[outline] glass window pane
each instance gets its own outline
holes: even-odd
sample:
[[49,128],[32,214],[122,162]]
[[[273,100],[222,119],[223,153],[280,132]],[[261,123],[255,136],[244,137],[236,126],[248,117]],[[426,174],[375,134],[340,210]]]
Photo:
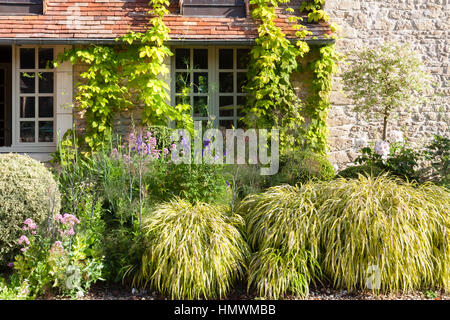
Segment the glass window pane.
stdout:
[[232,72],[228,72],[226,73],[222,72],[220,73],[219,74],[219,92],[224,93],[233,93],[233,74]]
[[194,64],[193,69],[208,69],[208,49],[194,49]]
[[249,64],[250,58],[250,49],[237,49],[237,69],[247,69]]
[[23,69],[34,69],[35,67],[35,49],[33,48],[21,48],[20,51],[20,68]]
[[233,69],[233,49],[220,49],[219,52],[219,69]]
[[35,98],[33,97],[20,97],[20,117],[23,118],[34,118],[35,116]]
[[33,122],[28,121],[26,122],[20,122],[20,141],[23,142],[34,142],[35,140],[35,124],[34,120]]
[[208,107],[207,96],[197,96],[195,97],[194,98],[194,105],[193,116],[196,117],[207,117],[208,115]]
[[230,129],[234,128],[234,120],[220,120],[219,123],[219,129]]
[[51,68],[52,68],[51,62],[53,61],[53,49],[51,48],[39,48],[38,51],[38,68],[42,69]]
[[53,121],[39,121],[39,142],[53,142]]
[[53,73],[51,72],[43,72],[38,75],[39,81],[39,93],[53,93]]
[[245,107],[246,101],[246,97],[244,96],[238,96],[237,99],[237,117],[239,118],[244,116],[243,108]]
[[176,69],[185,69],[189,68],[190,62],[190,49],[176,49],[175,51]]
[[53,117],[53,108],[54,110],[53,101],[53,97],[39,97],[39,110],[38,114],[40,118],[49,118]]
[[[176,93],[189,93],[190,91],[190,75],[189,73],[181,72],[177,72],[176,75]],[[185,90],[182,89],[187,89],[187,91]]]
[[238,93],[242,93],[243,91],[242,87],[245,85],[247,81],[247,77],[246,73],[238,72],[237,75],[237,91]]
[[23,93],[35,93],[35,73],[26,73],[22,72],[20,76],[20,92]]
[[233,117],[234,115],[234,100],[233,96],[220,96],[219,99],[219,116],[222,117],[230,116]]
[[197,93],[207,93],[208,91],[208,73],[196,73],[198,72],[194,73],[194,92]]

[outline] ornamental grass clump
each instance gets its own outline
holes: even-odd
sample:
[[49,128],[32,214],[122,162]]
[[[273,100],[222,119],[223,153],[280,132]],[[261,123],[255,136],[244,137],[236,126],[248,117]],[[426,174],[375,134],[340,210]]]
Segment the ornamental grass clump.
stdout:
[[[310,253],[310,257],[318,263],[324,276],[335,287],[353,291],[357,289],[369,289],[380,292],[395,291],[406,291],[435,287],[449,290],[450,251],[449,246],[449,231],[450,193],[442,188],[431,184],[417,185],[383,175],[375,177],[361,175],[358,179],[348,180],[341,178],[328,182],[310,182],[299,187],[282,186],[269,189],[266,193],[248,197],[241,206],[240,210],[245,216],[250,244],[263,248],[297,248]],[[260,283],[267,285],[269,278],[265,282],[261,278]],[[312,275],[317,273],[310,271]]]
[[54,179],[50,171],[41,163],[27,156],[15,154],[0,154],[0,267],[6,266],[7,263],[11,261],[14,255],[18,251],[20,247],[16,241],[22,233],[23,222],[28,218],[32,218],[34,222],[38,224],[44,221],[50,215],[58,213],[60,209],[60,195],[57,184]]
[[170,202],[163,203],[157,207],[153,215],[144,220],[144,233],[146,248],[142,258],[140,269],[134,278],[135,284],[143,286],[147,284],[174,299],[191,299],[224,297],[233,283],[244,275],[246,262],[248,254],[248,247],[239,230],[243,222],[239,216],[228,214],[228,207],[198,203],[194,205],[178,198]]
[[382,175],[376,178],[360,176],[358,180],[338,179],[329,184],[321,184],[317,186],[321,190],[318,213],[321,224],[319,231],[320,237],[320,245],[323,249],[321,263],[324,273],[328,275],[334,285],[352,290],[359,288],[366,288],[383,291],[406,291],[437,286],[449,290],[449,231],[450,193],[439,187],[429,184],[419,186]]
[[317,213],[314,200],[317,192],[312,183],[301,186],[279,186],[270,188],[265,193],[247,196],[237,210],[246,218],[248,241],[255,253],[249,267],[249,288],[255,288],[258,295],[268,298],[275,299],[291,294],[306,296],[309,290],[309,284],[319,279],[321,272],[317,262],[318,254],[318,240],[315,232],[319,227],[319,221],[313,221],[312,217],[316,217]]

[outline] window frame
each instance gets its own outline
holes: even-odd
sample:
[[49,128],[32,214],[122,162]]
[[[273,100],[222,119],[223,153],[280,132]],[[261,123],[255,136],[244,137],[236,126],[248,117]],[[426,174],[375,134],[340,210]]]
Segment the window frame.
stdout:
[[[190,63],[193,64],[193,49],[208,49],[208,109],[209,115],[214,117],[213,126],[218,129],[220,120],[232,120],[235,128],[238,128],[238,123],[241,117],[238,114],[237,102],[238,96],[247,96],[246,93],[237,92],[237,75],[239,72],[247,74],[248,69],[239,69],[237,65],[237,49],[252,49],[247,45],[239,45],[229,46],[225,45],[203,46],[190,45],[188,46],[173,46],[171,49],[173,53],[170,63],[171,69],[170,80],[171,96],[170,94],[171,105],[175,105],[177,96],[180,96],[176,91],[176,76],[177,72],[183,72],[182,69],[176,69],[176,49],[190,49]],[[220,72],[233,72],[233,93],[219,93],[219,76]],[[233,69],[219,69],[219,49],[233,49]],[[233,116],[220,116],[219,103],[220,96],[233,96]],[[190,97],[191,109],[191,115],[194,121],[206,121],[210,119],[209,117],[193,117],[193,99]],[[194,70],[197,72],[204,72],[190,67],[190,75],[191,91],[193,87],[193,76]],[[190,92],[189,96],[203,95]],[[205,69],[197,69],[200,70],[207,70]]]
[[[14,70],[15,80],[15,86],[16,90],[13,99],[13,130],[16,134],[13,138],[13,146],[28,147],[34,147],[38,148],[45,147],[56,147],[56,87],[57,82],[55,68],[47,69],[39,68],[39,49],[53,49],[53,59],[55,59],[56,50],[54,46],[38,45],[24,45],[20,46],[17,46],[15,52],[15,66]],[[20,97],[35,97],[35,114],[34,118],[22,118],[20,115]],[[35,93],[20,93],[20,81],[22,72],[35,73]],[[20,49],[27,49],[29,48],[35,50],[35,69],[21,69],[20,64]],[[34,121],[35,125],[35,142],[25,142],[21,141],[20,130],[20,122]],[[53,133],[52,142],[39,142],[39,121],[53,121]],[[52,93],[39,93],[39,77],[36,75],[43,72],[48,73],[53,73],[53,88]],[[53,117],[39,117],[39,97],[53,97]]]

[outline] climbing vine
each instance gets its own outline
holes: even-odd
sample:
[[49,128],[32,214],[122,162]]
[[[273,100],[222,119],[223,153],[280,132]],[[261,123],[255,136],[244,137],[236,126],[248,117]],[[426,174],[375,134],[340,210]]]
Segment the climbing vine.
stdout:
[[306,115],[310,120],[304,133],[306,145],[316,152],[322,153],[326,151],[328,131],[327,123],[328,113],[330,106],[330,101],[329,97],[332,89],[332,76],[337,70],[337,62],[339,58],[338,54],[335,52],[334,45],[327,45],[317,49],[319,58],[308,64],[307,69],[312,72],[313,76],[311,83],[311,92],[307,99],[304,110]]
[[[310,34],[303,25],[299,24],[300,17],[291,16],[290,19],[296,32],[297,41],[293,43],[285,36],[275,22],[278,3],[288,4],[289,0],[251,0],[249,4],[253,5],[252,18],[259,23],[258,36],[251,51],[251,58],[248,76],[248,83],[244,89],[249,93],[249,97],[246,110],[245,122],[249,125],[270,128],[274,127],[280,129],[281,148],[298,145],[311,148],[317,152],[323,153],[326,149],[327,133],[327,116],[330,105],[329,98],[332,74],[336,71],[338,58],[333,45],[328,45],[319,49],[319,58],[308,65],[307,69],[312,72],[311,96],[307,99],[305,104],[299,99],[291,81],[292,73],[299,70],[298,58],[304,58],[311,49],[304,40]],[[298,11],[308,13],[308,22],[313,23],[321,21],[328,21],[329,17],[323,10],[324,0],[303,1]],[[308,117],[308,124],[304,125],[303,115]],[[287,11],[291,12],[294,10],[288,7]]]
[[[174,107],[169,105],[168,87],[163,78],[169,71],[164,62],[172,53],[165,43],[169,38],[169,29],[164,23],[163,18],[168,12],[169,0],[151,0],[149,28],[144,32],[130,32],[118,40],[116,45],[105,46],[93,45],[86,47],[71,49],[63,54],[59,59],[88,65],[87,70],[80,75],[84,82],[79,84],[76,99],[86,122],[86,130],[83,136],[85,142],[91,150],[98,150],[109,137],[115,115],[120,112],[131,109],[138,105],[142,107],[142,125],[166,124],[168,120],[176,120],[180,126],[192,127],[189,104],[180,104]],[[331,76],[336,70],[337,56],[332,45],[325,46],[319,49],[318,59],[308,64],[308,69],[313,73],[312,94],[304,103],[300,100],[291,81],[291,75],[300,69],[299,58],[303,58],[311,51],[304,38],[312,34],[300,23],[301,18],[295,15],[289,18],[296,33],[296,41],[291,41],[276,24],[277,15],[276,11],[280,4],[286,4],[290,0],[250,0],[252,18],[258,22],[258,36],[252,49],[248,75],[248,81],[244,89],[249,95],[244,121],[249,126],[255,126],[259,128],[279,128],[281,148],[298,145],[307,146],[319,152],[325,152],[327,133],[326,120],[330,104],[328,96],[331,90]],[[323,11],[324,0],[303,1],[298,11],[307,13],[309,22],[314,23],[328,19],[328,15]],[[306,126],[303,116],[309,118]],[[293,12],[289,7],[286,11]]]
[[[91,150],[98,150],[109,137],[114,117],[118,112],[131,108],[135,105],[142,105],[142,124],[146,125],[155,124],[166,124],[168,120],[176,120],[180,123],[190,123],[190,116],[186,105],[179,105],[174,108],[168,104],[168,87],[163,77],[170,71],[164,63],[166,57],[173,55],[164,42],[169,39],[169,28],[163,23],[163,18],[168,12],[169,0],[151,0],[152,11],[148,12],[151,16],[150,27],[143,33],[131,32],[117,40],[118,46],[92,46],[71,49],[60,56],[60,61],[69,60],[73,63],[83,63],[88,65],[88,69],[80,75],[84,82],[79,84],[76,99],[86,121],[86,131],[83,138]],[[119,45],[126,42],[127,46]]]
[[308,14],[308,22],[318,22],[322,20],[325,21],[329,21],[329,17],[327,13],[323,10],[323,7],[325,3],[325,0],[313,0],[311,1],[303,1],[300,7],[300,12],[307,12]]
[[[304,57],[309,50],[308,45],[302,41],[292,44],[275,22],[277,17],[276,10],[278,2],[287,4],[288,0],[251,0],[250,4],[254,6],[251,14],[253,19],[259,23],[258,30],[258,36],[252,49],[249,68],[247,77],[248,81],[244,89],[249,95],[244,120],[247,125],[262,128],[280,128],[280,137],[281,147],[291,143],[289,133],[298,128],[298,124],[303,121],[301,114],[301,102],[291,82],[291,73],[298,69],[298,57]],[[307,32],[302,26],[297,25],[297,35],[303,39]]]

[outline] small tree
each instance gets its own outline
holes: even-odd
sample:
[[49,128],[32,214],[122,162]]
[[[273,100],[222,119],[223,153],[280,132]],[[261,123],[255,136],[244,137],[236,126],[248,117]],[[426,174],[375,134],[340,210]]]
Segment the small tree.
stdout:
[[383,119],[383,139],[386,141],[388,122],[398,109],[407,110],[409,106],[427,101],[425,93],[431,88],[431,76],[425,71],[420,58],[408,45],[402,45],[395,43],[387,43],[382,46],[375,48],[365,48],[360,51],[356,51],[350,54],[351,65],[343,75],[344,89],[355,104],[354,111],[359,112],[364,112],[369,119],[371,115]]

